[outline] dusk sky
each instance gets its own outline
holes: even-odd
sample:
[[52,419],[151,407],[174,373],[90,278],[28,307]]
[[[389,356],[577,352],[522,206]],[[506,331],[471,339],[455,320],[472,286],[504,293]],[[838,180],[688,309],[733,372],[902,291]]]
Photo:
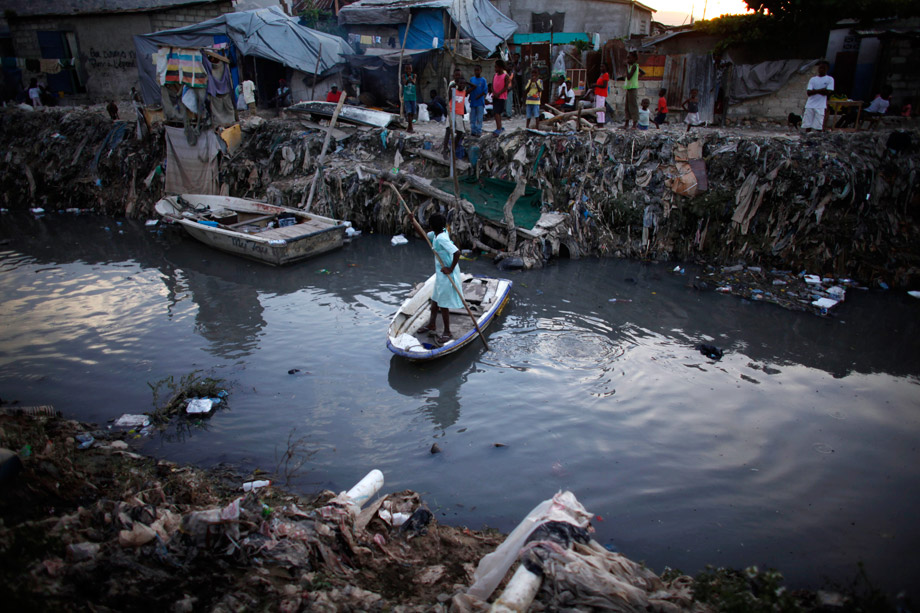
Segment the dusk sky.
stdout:
[[653,19],[660,22],[671,25],[678,25],[684,23],[689,23],[689,16],[691,9],[695,19],[702,19],[705,5],[705,16],[710,19],[725,14],[737,14],[747,12],[747,7],[743,0],[702,0],[647,0],[642,3],[656,10]]

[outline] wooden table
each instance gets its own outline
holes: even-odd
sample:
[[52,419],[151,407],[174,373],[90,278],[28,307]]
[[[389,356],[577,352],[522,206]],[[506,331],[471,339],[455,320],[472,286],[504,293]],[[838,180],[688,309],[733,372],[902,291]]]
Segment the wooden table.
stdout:
[[854,130],[858,129],[863,102],[854,100],[828,100],[828,109],[833,110],[833,121],[827,129],[832,130],[834,129],[839,118],[841,108],[842,109],[857,108],[857,115]]

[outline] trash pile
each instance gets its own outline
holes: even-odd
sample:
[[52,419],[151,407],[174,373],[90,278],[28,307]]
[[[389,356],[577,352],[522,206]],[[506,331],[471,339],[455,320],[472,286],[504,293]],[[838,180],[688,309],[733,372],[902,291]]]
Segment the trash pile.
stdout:
[[[796,274],[791,271],[774,269],[768,270],[755,266],[737,265],[717,268],[709,266],[704,274],[691,282],[689,286],[701,291],[713,291],[734,295],[753,301],[769,302],[791,310],[809,311],[822,315],[829,314],[833,308],[845,300],[847,289],[869,290],[869,288],[860,284],[849,278],[824,277],[803,272]],[[887,284],[882,283],[881,288],[887,289]]]
[[161,197],[164,154],[163,129],[156,130],[145,140],[135,139],[135,122],[112,121],[97,112],[83,111],[64,111],[48,109],[46,113],[10,110],[0,113],[0,141],[6,153],[0,159],[0,190],[3,207],[14,210],[41,208],[49,212],[70,209],[92,209],[99,213],[115,216],[148,217],[156,200]]
[[[448,176],[449,161],[433,151],[429,136],[366,127],[340,126],[332,130],[327,154],[320,164],[326,128],[304,120],[267,120],[256,117],[241,121],[239,135],[220,163],[219,182],[224,193],[281,204],[351,221],[356,230],[409,235],[413,230],[385,182],[394,182],[422,221],[435,209],[447,214],[454,239],[460,246],[519,261],[524,268],[540,267],[554,257],[611,256],[812,271],[825,277],[853,278],[866,285],[908,286],[918,281],[920,246],[916,221],[920,131],[868,132],[805,135],[708,128],[687,133],[664,130],[547,133],[528,130],[464,140],[463,159],[456,162],[459,174],[503,180],[541,190],[543,216],[531,231],[479,218],[471,203],[431,184],[431,179]],[[52,210],[90,206],[107,213],[150,217],[163,188],[164,136],[158,128],[144,140],[135,140],[129,123],[112,123],[93,113],[27,113],[9,110],[0,116],[0,141],[8,152],[0,163],[0,175],[6,206]]]
[[[325,490],[309,500],[274,487],[270,479],[247,479],[227,469],[201,470],[146,458],[132,451],[121,430],[101,430],[62,418],[50,406],[0,409],[0,587],[8,607],[24,610],[94,610],[239,611],[243,610],[449,612],[588,610],[667,613],[730,610],[826,611],[829,604],[860,610],[861,595],[785,589],[778,571],[708,569],[696,579],[668,569],[660,576],[648,568],[601,546],[591,538],[593,517],[569,491],[539,503],[507,537],[492,531],[442,525],[417,493],[408,491],[379,495],[384,475],[374,469],[352,488],[337,495]],[[872,592],[872,604],[879,605],[879,594]]]
[[[86,609],[187,611],[260,609],[283,610],[376,610],[398,604],[403,611],[429,611],[467,581],[478,559],[501,543],[501,535],[440,526],[415,492],[402,492],[380,497],[359,514],[352,501],[325,491],[310,501],[276,489],[265,479],[247,481],[233,473],[207,472],[138,456],[116,432],[94,430],[83,424],[50,416],[0,415],[0,447],[14,449],[15,468],[2,457],[0,509],[0,586],[9,605],[31,610],[51,608],[65,611]],[[92,444],[82,447],[79,436],[93,434]]]
[[[0,414],[0,447],[20,450],[1,455],[0,583],[9,603],[27,608],[143,610],[239,610],[258,607],[276,610],[384,610],[411,611],[486,610],[488,597],[503,581],[526,537],[530,535],[529,555],[551,555],[556,562],[544,565],[548,584],[556,586],[538,599],[533,610],[550,610],[562,600],[577,607],[580,590],[561,591],[565,572],[615,583],[622,595],[605,594],[624,611],[643,610],[657,599],[677,604],[652,610],[692,610],[689,577],[680,578],[672,595],[669,586],[649,570],[604,549],[589,539],[589,516],[569,492],[539,505],[511,540],[494,533],[440,525],[416,492],[405,491],[372,498],[383,483],[383,474],[373,471],[346,493],[323,492],[309,501],[274,488],[268,479],[245,481],[232,473],[206,472],[146,458],[131,451],[119,432],[93,430],[86,425],[45,414],[21,415]],[[556,545],[549,522],[566,516],[560,508],[577,509],[576,549],[567,555]],[[583,570],[585,555],[605,562],[605,569]]]

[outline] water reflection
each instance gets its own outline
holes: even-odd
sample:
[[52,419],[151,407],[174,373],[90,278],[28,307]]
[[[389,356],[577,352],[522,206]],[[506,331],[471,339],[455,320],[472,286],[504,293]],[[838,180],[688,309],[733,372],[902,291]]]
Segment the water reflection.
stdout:
[[461,354],[426,363],[413,363],[394,355],[391,359],[388,376],[388,383],[393,390],[400,394],[421,401],[418,410],[440,429],[446,429],[457,423],[461,414],[461,389],[471,375],[476,372],[476,364],[470,362],[470,358]]

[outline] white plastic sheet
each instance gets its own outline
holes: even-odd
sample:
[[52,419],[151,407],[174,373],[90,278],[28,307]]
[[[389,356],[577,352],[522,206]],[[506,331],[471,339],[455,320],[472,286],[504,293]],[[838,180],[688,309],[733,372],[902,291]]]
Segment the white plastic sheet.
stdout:
[[474,582],[467,592],[469,595],[484,601],[488,599],[517,558],[520,550],[534,530],[544,523],[551,521],[561,521],[583,528],[588,526],[591,515],[569,490],[555,494],[552,499],[543,501],[533,509],[496,550],[481,559],[474,576]]

